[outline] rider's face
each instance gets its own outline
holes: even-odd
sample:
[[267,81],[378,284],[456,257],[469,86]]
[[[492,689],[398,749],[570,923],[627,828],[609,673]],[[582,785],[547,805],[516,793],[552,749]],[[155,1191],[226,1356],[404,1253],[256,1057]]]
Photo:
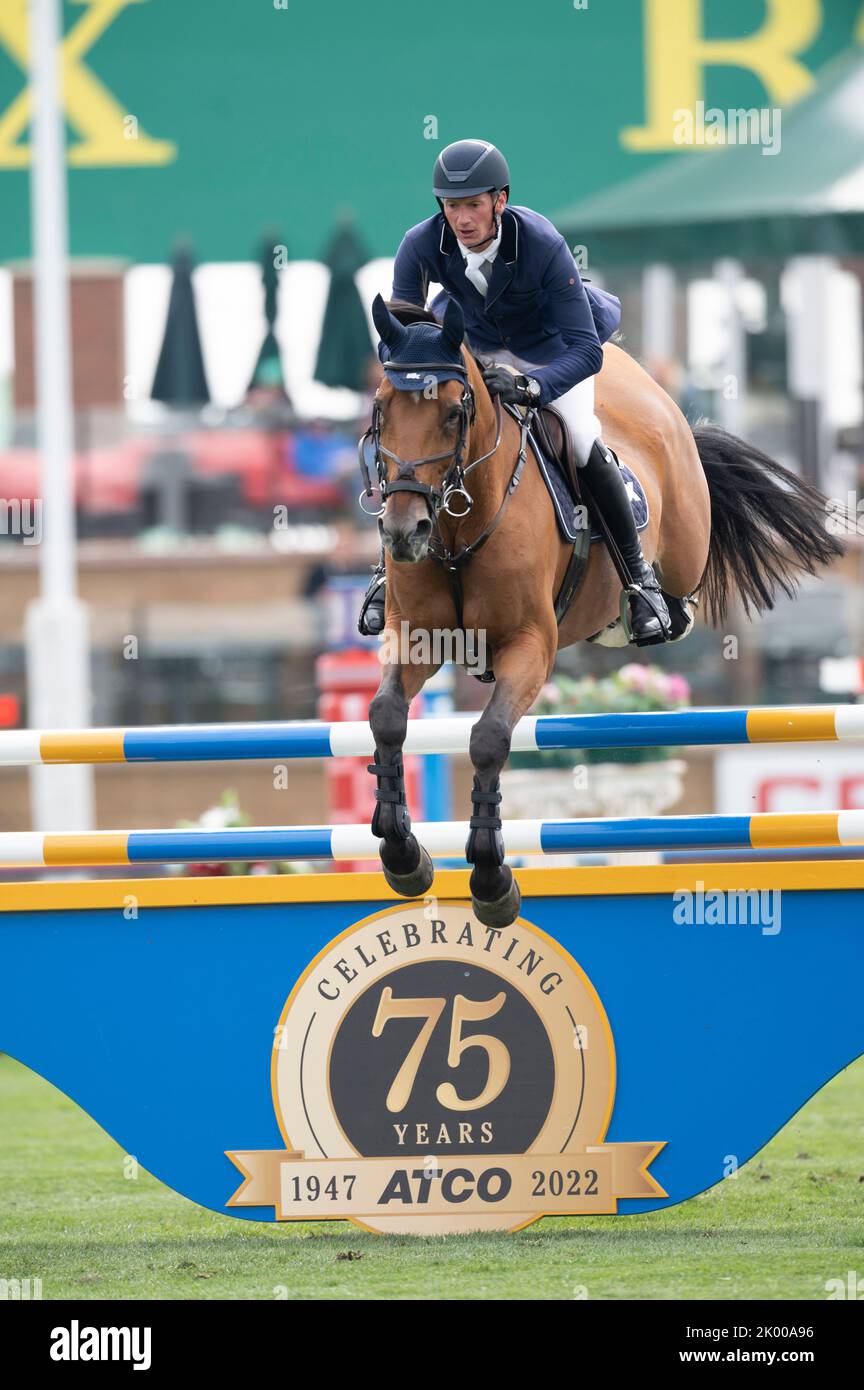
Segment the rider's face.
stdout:
[[495,230],[493,211],[500,215],[507,201],[507,194],[503,190],[497,195],[497,202],[490,193],[464,198],[446,198],[442,200],[445,217],[452,231],[463,244],[480,249],[484,243],[494,238]]

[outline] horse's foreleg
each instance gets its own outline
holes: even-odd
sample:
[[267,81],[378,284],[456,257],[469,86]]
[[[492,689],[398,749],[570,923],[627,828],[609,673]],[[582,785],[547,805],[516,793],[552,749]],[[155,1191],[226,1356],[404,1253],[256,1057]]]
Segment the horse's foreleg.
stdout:
[[377,781],[376,804],[371,825],[373,833],[381,839],[380,856],[385,877],[393,890],[406,897],[422,896],[431,887],[434,871],[430,857],[411,832],[411,823],[406,797],[402,751],[407,729],[408,710],[411,700],[437,668],[429,665],[402,665],[394,663],[386,666],[379,688],[370,705],[369,720],[375,744],[375,760],[370,769]]
[[521,896],[510,867],[504,863],[505,850],[500,819],[500,773],[509,755],[512,732],[517,722],[533,703],[546,679],[554,657],[554,636],[534,631],[517,634],[506,646],[496,646],[494,660],[496,683],[494,693],[481,717],[472,729],[469,752],[475,772],[472,794],[471,828],[466,848],[466,858],[473,866],[470,883],[474,913],[483,924],[492,927],[506,927],[518,916]]

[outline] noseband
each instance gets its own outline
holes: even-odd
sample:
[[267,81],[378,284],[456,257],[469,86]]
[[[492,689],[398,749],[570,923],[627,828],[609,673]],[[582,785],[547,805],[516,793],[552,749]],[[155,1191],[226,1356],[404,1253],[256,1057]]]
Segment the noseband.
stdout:
[[[443,372],[453,372],[462,383],[459,435],[455,448],[441,453],[413,460],[405,460],[383,445],[380,438],[381,412],[377,402],[373,404],[371,424],[358,443],[359,460],[365,488],[360,497],[360,508],[371,515],[381,516],[390,496],[399,492],[415,493],[423,497],[432,520],[436,521],[441,512],[457,519],[467,516],[473,505],[473,499],[465,486],[466,475],[497,451],[501,441],[502,425],[500,399],[496,397],[496,440],[492,449],[466,466],[463,461],[470,428],[476,417],[476,401],[464,361],[448,363],[434,362],[402,362],[388,359],[384,365],[385,371],[426,372],[436,378]],[[438,489],[417,479],[416,470],[452,457],[452,461]],[[366,453],[370,447],[377,479],[381,505],[374,511],[364,505],[364,499],[374,497],[370,463]],[[390,482],[387,477],[386,458],[397,465],[397,477]],[[457,498],[463,499],[458,510],[452,505]]]

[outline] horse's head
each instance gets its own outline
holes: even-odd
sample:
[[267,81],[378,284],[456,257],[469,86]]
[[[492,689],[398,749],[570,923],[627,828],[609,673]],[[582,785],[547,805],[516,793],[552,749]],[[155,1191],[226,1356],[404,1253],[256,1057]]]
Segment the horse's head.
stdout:
[[463,469],[474,412],[474,393],[469,380],[469,366],[462,349],[464,322],[459,306],[451,300],[441,322],[400,322],[378,295],[373,304],[373,320],[380,336],[379,354],[384,366],[384,376],[374,401],[372,427],[361,443],[361,454],[376,467],[383,497],[379,525],[384,546],[395,561],[417,562],[425,558],[435,520],[442,509],[453,518],[468,512],[471,502],[463,486]]

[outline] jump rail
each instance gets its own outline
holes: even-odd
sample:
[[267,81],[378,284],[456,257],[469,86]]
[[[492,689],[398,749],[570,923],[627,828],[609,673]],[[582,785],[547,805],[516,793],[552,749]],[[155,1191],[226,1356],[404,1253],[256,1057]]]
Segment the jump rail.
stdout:
[[[840,862],[765,863],[769,850],[864,845],[864,810],[808,814],[716,815],[504,822],[505,843],[511,855],[732,848],[763,854],[763,863],[519,869],[522,912],[505,934],[481,927],[471,915],[465,870],[438,870],[430,903],[396,901],[382,874],[267,874],[4,884],[0,894],[0,1046],[76,1100],[154,1176],[211,1210],[249,1220],[350,1219],[378,1232],[427,1234],[520,1229],[540,1216],[623,1214],[672,1206],[723,1181],[730,1153],[742,1164],[827,1080],[861,1054],[864,1043],[860,982],[864,960],[864,856]],[[63,868],[241,860],[361,860],[377,858],[378,841],[365,824],[0,835],[0,866]],[[0,763],[178,762],[367,755],[373,751],[367,724],[295,724],[0,734]],[[864,706],[526,718],[513,744],[519,750],[864,740]],[[419,753],[465,752],[475,715],[411,724],[406,748]],[[464,856],[467,822],[416,825],[417,836],[437,859]],[[412,1081],[391,1020],[430,1019]],[[460,1053],[487,1052],[485,1088]],[[792,1047],[804,1010],[808,1021],[807,1047]],[[460,1034],[465,1020],[486,1018],[482,1033]]]
[[[348,860],[378,857],[379,842],[367,825],[252,827],[212,831],[197,829],[46,834],[39,832],[11,832],[0,835],[0,864],[19,867],[42,867],[211,862],[233,860]],[[711,815],[597,819],[505,821],[502,828],[509,855],[676,849],[835,847],[864,845],[864,810],[807,814],[764,813],[749,816]],[[467,822],[432,822],[416,825],[415,832],[433,857],[462,857],[469,830]]]
[[[366,721],[331,723],[299,721],[49,731],[21,730],[0,732],[0,766],[52,764],[154,763],[315,758],[372,755],[372,733]],[[512,738],[512,751],[811,742],[864,742],[864,705],[699,709],[677,711],[524,717],[517,725]],[[405,753],[467,753],[471,729],[478,716],[476,712],[444,718],[409,722]]]

